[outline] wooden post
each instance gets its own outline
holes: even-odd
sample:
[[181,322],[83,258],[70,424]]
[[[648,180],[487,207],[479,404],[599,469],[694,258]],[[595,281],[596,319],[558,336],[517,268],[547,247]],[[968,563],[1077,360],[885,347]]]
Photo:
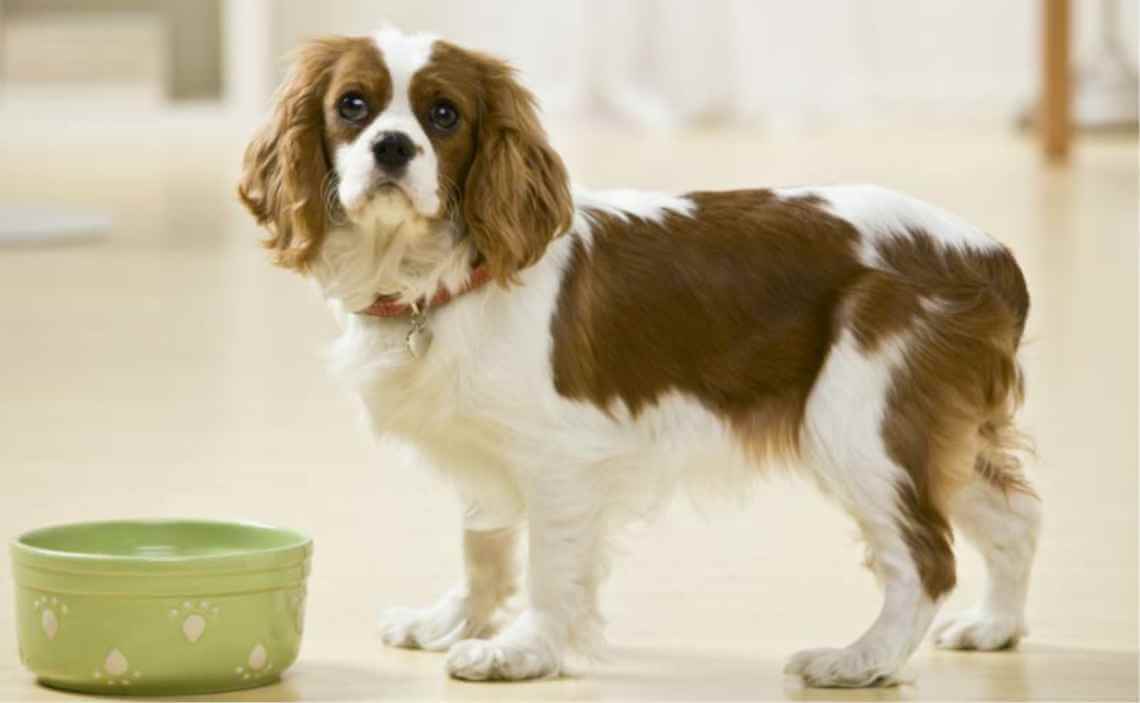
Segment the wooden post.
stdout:
[[1068,158],[1072,129],[1070,114],[1071,87],[1069,61],[1070,33],[1070,0],[1043,0],[1042,91],[1037,121],[1046,157],[1051,161],[1062,163]]

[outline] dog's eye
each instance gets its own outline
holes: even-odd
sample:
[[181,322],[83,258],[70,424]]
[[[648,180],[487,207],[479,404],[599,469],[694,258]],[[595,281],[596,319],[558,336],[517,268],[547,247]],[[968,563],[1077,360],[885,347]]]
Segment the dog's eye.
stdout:
[[442,131],[450,131],[456,127],[459,121],[459,114],[457,108],[450,102],[446,100],[440,100],[431,107],[429,113],[429,120],[433,126]]
[[346,120],[353,122],[359,122],[368,117],[370,111],[368,103],[359,93],[351,92],[342,96],[337,103],[337,110],[339,115]]

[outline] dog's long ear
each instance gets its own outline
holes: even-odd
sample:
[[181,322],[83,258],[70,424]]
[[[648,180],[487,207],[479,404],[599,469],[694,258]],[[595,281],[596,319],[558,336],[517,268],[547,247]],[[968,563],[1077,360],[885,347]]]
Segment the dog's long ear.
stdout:
[[569,228],[572,216],[572,204],[567,174],[560,157],[550,146],[537,116],[534,97],[516,81],[513,69],[503,62],[487,56],[474,54],[481,75],[482,93],[474,159],[464,184],[463,214],[467,230],[493,276],[504,284],[513,280],[515,272],[536,262],[552,238]]
[[272,252],[275,264],[303,271],[324,237],[327,215],[324,188],[328,183],[331,169],[323,142],[324,121],[322,105],[332,66],[343,49],[344,37],[314,40],[299,50],[285,80],[275,94],[273,112],[266,124],[262,126],[246,149],[238,190],[241,200],[271,236],[262,242]]

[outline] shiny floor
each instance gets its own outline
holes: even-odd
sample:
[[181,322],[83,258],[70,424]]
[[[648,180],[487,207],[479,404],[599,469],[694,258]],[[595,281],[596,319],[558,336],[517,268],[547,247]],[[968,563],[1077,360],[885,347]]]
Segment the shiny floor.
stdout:
[[[439,655],[382,649],[373,624],[381,606],[426,604],[457,577],[459,517],[449,492],[396,449],[375,445],[357,424],[351,403],[324,372],[320,352],[335,328],[313,290],[292,275],[269,267],[255,243],[259,233],[231,196],[243,134],[217,117],[180,117],[145,125],[110,119],[70,123],[53,115],[0,128],[0,202],[110,212],[114,231],[101,243],[0,247],[0,536],[49,523],[126,516],[243,517],[305,528],[315,535],[317,547],[301,661],[276,686],[214,698],[221,700],[973,700],[1120,700],[1137,698],[1137,143],[1129,137],[1086,139],[1068,170],[1045,168],[1031,140],[1000,132],[838,132],[775,139],[748,133],[633,137],[604,130],[556,131],[558,142],[579,180],[594,185],[685,189],[868,180],[903,189],[960,213],[1012,245],[1027,271],[1034,302],[1025,354],[1030,383],[1024,423],[1037,439],[1040,457],[1033,470],[1046,501],[1047,522],[1030,600],[1031,635],[1017,651],[992,654],[948,653],[924,645],[907,668],[911,682],[897,688],[854,692],[808,690],[780,674],[784,657],[801,647],[843,644],[858,635],[878,610],[878,595],[847,519],[803,484],[774,478],[744,505],[692,507],[682,499],[656,523],[631,530],[605,595],[613,657],[551,682],[482,685],[448,681]],[[69,696],[39,687],[17,661],[7,563],[0,578],[0,700],[62,700]],[[947,609],[970,605],[982,585],[979,559],[963,550],[958,588]]]

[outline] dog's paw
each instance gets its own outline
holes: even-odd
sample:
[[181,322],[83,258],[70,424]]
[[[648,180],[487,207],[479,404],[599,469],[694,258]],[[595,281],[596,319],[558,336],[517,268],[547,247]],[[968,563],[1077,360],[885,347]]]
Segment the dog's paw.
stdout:
[[394,608],[382,613],[380,627],[382,641],[388,646],[436,651],[444,651],[460,640],[489,635],[489,626],[486,616],[470,607],[468,599],[459,594],[449,593],[433,607],[422,609]]
[[933,638],[936,646],[945,649],[991,651],[1006,649],[1015,646],[1026,633],[1026,629],[1020,616],[994,614],[978,610],[959,613],[946,618],[934,627]]
[[881,653],[872,648],[855,646],[844,648],[825,648],[805,650],[792,655],[785,668],[784,673],[800,676],[808,686],[853,688],[898,685],[897,673],[900,663],[893,661],[885,661]]
[[556,675],[559,671],[559,663],[543,645],[529,646],[523,643],[495,639],[483,640],[472,639],[458,642],[449,651],[446,664],[447,673],[454,678],[471,681],[501,680],[514,681],[533,679]]

